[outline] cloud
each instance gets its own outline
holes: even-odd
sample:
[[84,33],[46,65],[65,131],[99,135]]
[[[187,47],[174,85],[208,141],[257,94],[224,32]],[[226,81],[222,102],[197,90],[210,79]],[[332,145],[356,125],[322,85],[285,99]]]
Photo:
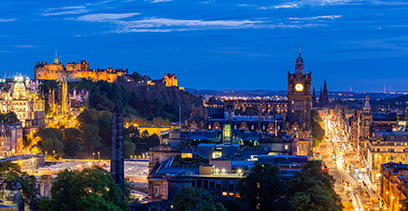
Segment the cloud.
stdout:
[[148,2],[153,3],[161,3],[173,1],[171,0],[151,0]]
[[365,0],[298,0],[296,1],[288,1],[281,4],[272,5],[268,6],[260,6],[256,9],[262,10],[277,9],[281,9],[298,8],[308,6],[314,7],[323,6],[330,6],[343,5],[353,3],[361,3]]
[[90,14],[77,17],[76,20],[80,21],[93,22],[104,22],[111,21],[128,18],[137,15],[141,14],[139,13],[99,13],[95,14]]
[[226,29],[249,28],[254,26],[257,24],[263,23],[263,21],[253,20],[213,20],[209,21],[201,20],[185,20],[181,19],[159,18],[147,18],[145,19],[129,21],[122,21],[116,22],[121,25],[121,29],[116,32],[158,32],[181,31],[192,30],[215,29]]
[[296,8],[300,7],[300,4],[298,3],[285,3],[283,4],[277,5],[267,6],[263,6],[257,8],[260,10],[275,9],[292,8]]
[[18,19],[14,18],[4,19],[0,18],[0,23],[5,22],[13,22],[17,20]]
[[339,5],[341,5],[349,3],[357,2],[361,2],[364,0],[304,0],[299,2],[304,5],[321,6]]
[[67,10],[78,9],[82,9],[87,8],[83,5],[78,5],[80,6],[68,6],[56,8],[50,8],[46,9],[46,11],[50,11],[63,10]]
[[305,17],[290,17],[287,19],[292,20],[316,20],[327,19],[332,20],[337,19],[342,17],[342,15],[329,15],[325,16],[321,16]]
[[52,12],[43,13],[40,15],[45,16],[51,16],[66,15],[81,14],[88,13],[89,11],[88,9],[84,9],[80,8],[82,9],[65,10],[62,11]]
[[16,48],[36,48],[39,46],[31,45],[15,45]]
[[383,1],[375,0],[371,2],[372,4],[377,5],[392,6],[401,6],[408,5],[408,2],[400,1]]
[[237,29],[246,29],[253,28],[251,29],[264,28],[274,29],[277,28],[307,28],[312,27],[325,26],[325,24],[318,24],[312,23],[308,24],[300,23],[292,23],[288,24],[282,23],[274,23],[268,20],[212,20],[208,21],[204,20],[185,20],[181,19],[159,18],[147,18],[139,20],[134,20],[126,21],[122,20],[112,21],[117,24],[118,24],[119,28],[112,32],[118,33],[141,32],[163,32],[186,31],[208,30]]

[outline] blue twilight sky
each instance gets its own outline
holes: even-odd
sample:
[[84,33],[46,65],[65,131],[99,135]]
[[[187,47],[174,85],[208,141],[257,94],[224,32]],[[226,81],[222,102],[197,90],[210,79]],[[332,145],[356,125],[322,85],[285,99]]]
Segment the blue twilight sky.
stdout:
[[107,0],[99,1],[83,0],[0,0],[0,76],[11,76],[17,72],[33,77],[33,67],[36,61],[52,62],[56,49],[62,63],[85,59],[90,62],[91,68],[121,67],[160,79],[165,72],[174,72],[178,76],[180,85],[190,88],[207,89],[260,89],[281,90],[286,89],[287,70],[293,71],[300,42],[302,46],[302,53],[307,71],[312,71],[313,85],[318,90],[326,78],[330,90],[350,90],[350,86],[355,91],[382,91],[385,86],[394,90],[408,90],[408,1],[400,0],[299,0],[295,1],[277,0]]

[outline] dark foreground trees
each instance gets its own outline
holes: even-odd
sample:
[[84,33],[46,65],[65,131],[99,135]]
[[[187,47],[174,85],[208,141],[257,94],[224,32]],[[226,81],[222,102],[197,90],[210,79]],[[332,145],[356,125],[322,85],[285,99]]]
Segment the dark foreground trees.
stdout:
[[42,198],[40,202],[40,210],[45,210],[49,211],[54,210],[110,210],[127,210],[127,205],[122,198],[122,192],[118,184],[115,183],[109,172],[97,167],[87,168],[81,171],[75,170],[71,171],[67,170],[59,173],[52,186],[51,191],[52,198]]
[[177,193],[177,194],[173,200],[172,203],[174,207],[174,210],[178,211],[191,210],[216,211],[227,211],[221,203],[215,203],[214,200],[213,196],[211,195],[207,192],[203,190],[198,188],[188,187],[183,187],[183,189]]
[[279,168],[270,164],[256,164],[247,175],[247,177],[241,180],[239,187],[241,197],[248,206],[250,210],[294,210],[298,211],[315,210],[322,210],[335,211],[343,209],[339,196],[335,192],[333,188],[334,179],[328,173],[321,170],[321,161],[309,161],[300,172],[296,173],[292,179],[288,181],[284,181],[279,178]]
[[246,178],[242,179],[239,184],[239,188],[242,199],[247,203],[248,207],[252,210],[275,210],[279,208],[280,197],[285,194],[284,182],[280,179],[279,174],[279,168],[273,165],[269,164],[256,164],[246,176]]
[[328,173],[321,170],[321,163],[318,161],[311,161],[305,165],[302,171],[295,174],[294,178],[290,180],[287,191],[288,201],[289,207],[293,210],[301,211],[302,210],[315,210],[317,211],[322,210],[334,211],[343,209],[340,198],[335,192],[333,188],[334,179]]
[[257,164],[247,173],[245,178],[241,179],[238,183],[238,189],[240,194],[240,198],[221,200],[222,205],[214,203],[218,202],[204,190],[188,187],[184,187],[176,196],[172,202],[175,210],[218,210],[222,209],[242,211],[256,210],[267,211],[273,210],[306,211],[313,210],[338,211],[342,210],[342,206],[340,198],[335,192],[333,188],[334,179],[326,172],[322,172],[321,161],[309,161],[300,172],[297,172],[291,180],[281,180],[279,168],[271,164]]

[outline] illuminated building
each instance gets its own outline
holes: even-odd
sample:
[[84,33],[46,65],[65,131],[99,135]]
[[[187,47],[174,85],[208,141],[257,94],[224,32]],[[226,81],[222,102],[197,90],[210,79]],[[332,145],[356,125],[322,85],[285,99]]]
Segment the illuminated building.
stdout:
[[381,177],[380,188],[381,208],[385,210],[396,211],[402,210],[406,210],[405,201],[408,195],[408,164],[394,163],[391,162],[381,165]]
[[367,165],[369,174],[372,181],[379,181],[380,175],[381,164],[392,162],[404,162],[404,163],[408,161],[408,132],[404,132],[380,132],[375,134],[368,143],[367,158]]
[[148,135],[150,135],[157,134],[155,135],[160,136],[162,131],[171,130],[169,129],[174,129],[175,127],[171,125],[145,125],[141,126],[137,126],[138,129],[141,135],[144,131],[147,131]]
[[69,103],[71,107],[76,108],[74,107],[79,107],[84,105],[87,104],[89,94],[88,90],[84,89],[71,89],[73,90],[68,90],[69,99]]
[[288,91],[287,95],[288,99],[288,108],[286,126],[287,131],[291,134],[296,133],[299,140],[299,145],[303,148],[299,155],[308,155],[312,148],[311,143],[311,114],[312,104],[311,81],[311,72],[307,73],[304,70],[304,64],[303,59],[299,51],[299,55],[296,61],[294,73],[288,72]]
[[14,79],[14,81],[4,85],[0,93],[0,112],[3,113],[14,112],[19,120],[22,122],[23,127],[35,127],[40,126],[44,124],[44,109],[45,105],[41,95],[35,90],[26,87],[23,77],[19,76]]
[[363,150],[363,155],[365,158],[367,157],[366,152],[367,147],[367,143],[370,138],[371,133],[372,115],[371,108],[368,95],[367,94],[365,101],[365,102],[362,113],[361,112],[360,133],[360,146]]
[[164,77],[163,78],[163,84],[164,82],[165,86],[170,87],[178,87],[178,80],[176,76],[174,75],[176,74],[165,73]]
[[36,80],[60,80],[64,78],[71,80],[74,79],[80,79],[82,78],[94,81],[102,81],[113,82],[117,81],[119,77],[125,76],[128,70],[107,68],[108,69],[97,69],[91,70],[88,63],[84,59],[79,63],[67,63],[65,67],[63,63],[58,62],[60,61],[56,57],[53,64],[49,64],[45,62],[37,62],[34,68],[34,75]]
[[[244,173],[253,165],[253,162],[237,162],[229,160],[212,160],[207,163],[196,163],[198,160],[194,158],[183,158],[180,156],[175,156],[166,161],[164,161],[162,165],[150,172],[148,179],[148,198],[149,202],[173,199],[176,193],[184,186],[188,186],[203,189],[207,191],[217,199],[233,199],[239,197],[237,186],[238,181],[244,177]],[[181,167],[180,163],[184,163]]]
[[23,148],[23,129],[20,123],[16,123],[12,124],[1,123],[0,126],[0,157],[5,157],[12,156],[21,152]]

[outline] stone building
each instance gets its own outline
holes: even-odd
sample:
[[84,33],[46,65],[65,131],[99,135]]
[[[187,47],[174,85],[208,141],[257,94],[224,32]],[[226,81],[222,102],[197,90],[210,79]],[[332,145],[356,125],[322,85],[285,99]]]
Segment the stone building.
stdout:
[[101,81],[114,82],[118,80],[118,78],[127,75],[128,71],[121,69],[114,69],[109,67],[106,69],[89,69],[89,63],[83,60],[79,63],[68,63],[65,65],[59,61],[56,57],[53,64],[49,64],[45,62],[37,62],[34,68],[34,75],[36,80],[57,80],[66,79],[70,80],[75,79],[80,79],[82,78],[94,81]]
[[1,87],[0,94],[0,112],[5,113],[14,112],[19,120],[22,122],[23,127],[35,127],[39,126],[44,125],[44,108],[45,110],[44,100],[41,94],[36,91],[26,87],[23,77],[20,76],[15,78],[12,82],[5,84]]
[[391,162],[381,165],[381,178],[380,187],[381,209],[393,211],[406,210],[405,200],[406,200],[408,193],[408,164],[395,163]]
[[10,124],[5,123],[1,123],[0,126],[0,157],[7,157],[12,156],[21,152],[22,152],[23,146],[23,129],[20,122],[16,123]]
[[401,132],[381,132],[377,133],[368,141],[367,156],[367,172],[369,172],[370,179],[375,182],[380,180],[380,174],[381,164],[392,162],[408,162],[408,132]]

